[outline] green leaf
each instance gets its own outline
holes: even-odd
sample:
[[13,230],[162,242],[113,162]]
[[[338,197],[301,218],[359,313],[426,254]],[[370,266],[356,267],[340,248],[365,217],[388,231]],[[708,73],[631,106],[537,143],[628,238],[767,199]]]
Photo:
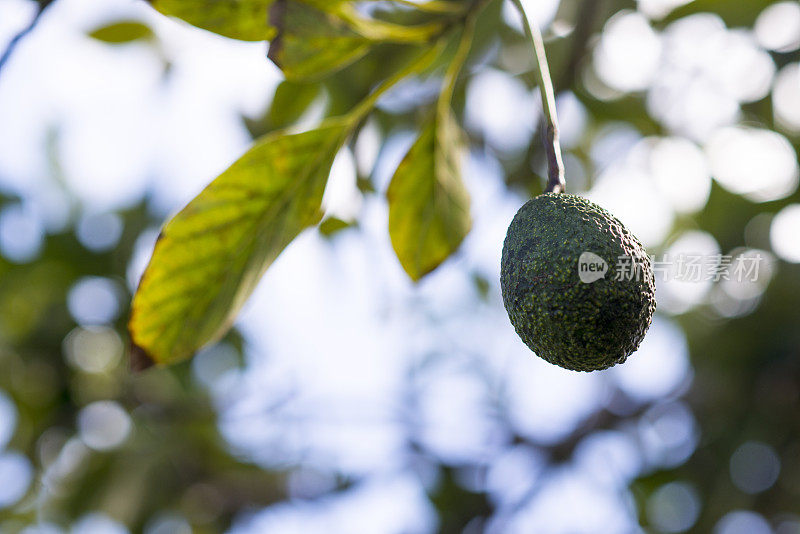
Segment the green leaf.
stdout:
[[444,113],[437,113],[428,123],[395,172],[387,191],[389,207],[389,231],[393,247],[400,262],[412,280],[417,281],[437,267],[457,249],[470,229],[469,197],[461,179],[460,166],[463,143],[463,134],[449,109]]
[[366,54],[372,43],[369,39],[356,32],[341,19],[334,15],[297,2],[279,0],[275,21],[280,30],[270,44],[268,56],[283,72],[288,79],[319,79],[350,64]]
[[322,236],[329,238],[342,231],[343,230],[356,226],[355,222],[351,221],[347,221],[334,217],[328,217],[321,222],[319,226],[319,231]]
[[249,41],[270,40],[278,33],[272,21],[273,16],[271,9],[276,0],[149,0],[154,8],[163,14],[179,18],[197,27],[231,38]]
[[96,29],[89,33],[89,36],[100,41],[111,44],[121,44],[151,38],[153,34],[150,28],[146,25],[137,21],[120,21]]
[[360,14],[350,2],[343,0],[149,0],[155,9],[164,14],[179,18],[193,25],[227,37],[251,41],[270,40],[269,57],[291,79],[319,79],[350,64],[365,55],[373,44],[387,42],[424,44],[442,31],[443,25],[439,22],[414,26],[405,26],[369,18]]
[[376,44],[384,42],[415,44],[426,44],[442,30],[442,24],[437,22],[415,26],[405,26],[365,17],[358,12],[350,3],[339,0],[305,0],[301,2],[286,0],[276,0],[271,19],[278,28],[278,34],[271,42],[268,56],[284,73],[287,78],[294,80],[318,80],[353,63],[362,57]]
[[270,109],[270,123],[275,127],[283,127],[293,123],[299,119],[309,106],[317,97],[320,93],[320,88],[317,84],[300,83],[289,80],[285,80],[277,86]]
[[189,358],[202,346],[219,340],[231,326],[238,311],[249,296],[265,271],[281,252],[302,230],[319,221],[321,200],[333,160],[349,132],[353,122],[335,118],[312,131],[296,134],[274,133],[263,138],[209,185],[165,226],[133,300],[129,328],[133,344],[132,359],[147,363],[170,364]]
[[389,209],[389,232],[394,250],[403,267],[412,280],[417,281],[437,267],[457,249],[471,228],[469,196],[461,177],[461,157],[465,138],[451,110],[451,102],[458,76],[468,56],[474,36],[475,24],[479,11],[475,11],[468,17],[456,52],[445,73],[442,90],[434,114],[398,167],[387,190]]

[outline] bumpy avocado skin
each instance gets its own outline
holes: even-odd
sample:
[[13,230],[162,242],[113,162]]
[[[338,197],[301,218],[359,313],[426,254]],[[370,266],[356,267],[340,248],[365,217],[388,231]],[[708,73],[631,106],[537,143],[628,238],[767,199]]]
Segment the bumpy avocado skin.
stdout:
[[[509,227],[502,252],[501,285],[504,304],[514,328],[528,347],[545,360],[570,370],[589,371],[604,369],[625,361],[638,347],[650,325],[655,308],[655,283],[650,260],[641,243],[623,224],[606,210],[583,198],[568,194],[546,193],[531,199],[519,210]],[[607,261],[608,270],[604,278],[588,283],[582,282],[579,276],[579,257],[588,250]],[[617,281],[618,259],[621,255],[629,257],[642,269],[638,279],[626,275]]]

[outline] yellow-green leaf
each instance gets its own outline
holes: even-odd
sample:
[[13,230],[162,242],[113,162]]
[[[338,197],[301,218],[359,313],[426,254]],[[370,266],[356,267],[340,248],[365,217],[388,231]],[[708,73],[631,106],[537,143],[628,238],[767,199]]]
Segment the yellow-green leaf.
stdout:
[[276,0],[150,0],[154,8],[163,14],[179,18],[193,25],[218,34],[231,38],[249,41],[271,40],[277,33],[275,26],[271,22],[271,9]]
[[329,121],[317,129],[299,134],[273,133],[256,142],[253,147],[209,185],[165,226],[133,300],[129,328],[133,344],[133,357],[150,363],[169,364],[189,358],[200,348],[221,338],[232,324],[238,311],[255,287],[261,276],[282,250],[305,228],[319,222],[321,200],[333,160],[349,132],[350,122],[338,119]]
[[331,237],[343,230],[356,226],[355,221],[347,221],[334,217],[329,217],[320,222],[319,229],[320,234],[327,238]]
[[449,108],[446,113],[437,113],[423,129],[420,135],[402,161],[394,174],[387,192],[389,207],[389,231],[393,247],[400,262],[409,276],[416,281],[436,268],[457,249],[470,229],[469,197],[461,178],[460,167],[463,142],[463,135]]
[[316,84],[302,83],[294,82],[290,80],[284,80],[278,86],[275,91],[269,113],[270,122],[273,127],[281,128],[297,121],[320,93],[320,86]]
[[283,72],[288,79],[319,79],[354,62],[367,52],[372,43],[369,39],[356,32],[340,18],[332,14],[298,2],[287,1],[281,3],[275,21],[279,29],[277,36],[270,44],[268,56]]
[[95,39],[111,44],[121,44],[143,39],[149,38],[153,35],[151,29],[146,25],[137,21],[121,21],[100,27],[90,32],[89,36]]
[[269,56],[289,79],[319,79],[350,64],[364,56],[374,44],[385,42],[419,44],[426,44],[443,29],[442,23],[438,22],[413,26],[406,26],[369,18],[358,12],[352,3],[340,0],[276,0],[271,21],[278,27],[277,37],[270,43]]

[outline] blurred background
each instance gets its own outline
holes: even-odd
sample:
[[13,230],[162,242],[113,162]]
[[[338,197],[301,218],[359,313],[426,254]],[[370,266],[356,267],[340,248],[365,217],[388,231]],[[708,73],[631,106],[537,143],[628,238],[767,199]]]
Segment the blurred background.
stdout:
[[[474,227],[458,253],[418,285],[411,284],[395,257],[387,234],[386,186],[439,89],[441,70],[395,87],[337,157],[324,201],[329,222],[302,234],[271,267],[229,336],[184,365],[131,375],[125,356],[127,312],[132,292],[152,250],[159,226],[245,150],[253,137],[288,124],[304,129],[353,107],[375,81],[401,66],[406,49],[387,44],[320,84],[290,84],[265,56],[266,44],[232,41],[159,15],[144,2],[129,0],[55,0],[0,70],[0,533],[171,533],[632,533],[796,534],[800,532],[800,199],[797,186],[800,139],[800,2],[760,0],[530,0],[526,3],[544,28],[561,121],[568,190],[595,200],[623,220],[658,259],[695,254],[711,259],[761,257],[757,277],[688,281],[662,272],[658,282],[658,313],[640,350],[623,365],[590,374],[565,371],[539,360],[518,339],[503,308],[499,286],[500,253],[506,229],[519,205],[542,190],[545,162],[538,129],[541,113],[530,48],[511,3],[495,0],[480,18],[477,38],[453,104],[471,139],[464,175],[473,201]],[[0,51],[34,18],[39,6],[31,0],[0,0]],[[406,20],[411,10],[390,2],[369,2],[375,16]]]

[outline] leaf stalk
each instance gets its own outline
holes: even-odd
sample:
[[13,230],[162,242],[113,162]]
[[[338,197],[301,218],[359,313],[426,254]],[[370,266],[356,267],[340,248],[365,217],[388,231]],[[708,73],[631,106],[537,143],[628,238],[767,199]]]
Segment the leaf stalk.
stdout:
[[560,134],[555,102],[555,95],[545,51],[544,41],[540,30],[536,22],[530,14],[524,7],[521,0],[511,0],[523,18],[523,24],[526,33],[531,40],[537,60],[537,71],[540,84],[540,90],[545,121],[544,142],[548,165],[548,181],[545,192],[563,193],[566,189],[563,160],[560,144]]

